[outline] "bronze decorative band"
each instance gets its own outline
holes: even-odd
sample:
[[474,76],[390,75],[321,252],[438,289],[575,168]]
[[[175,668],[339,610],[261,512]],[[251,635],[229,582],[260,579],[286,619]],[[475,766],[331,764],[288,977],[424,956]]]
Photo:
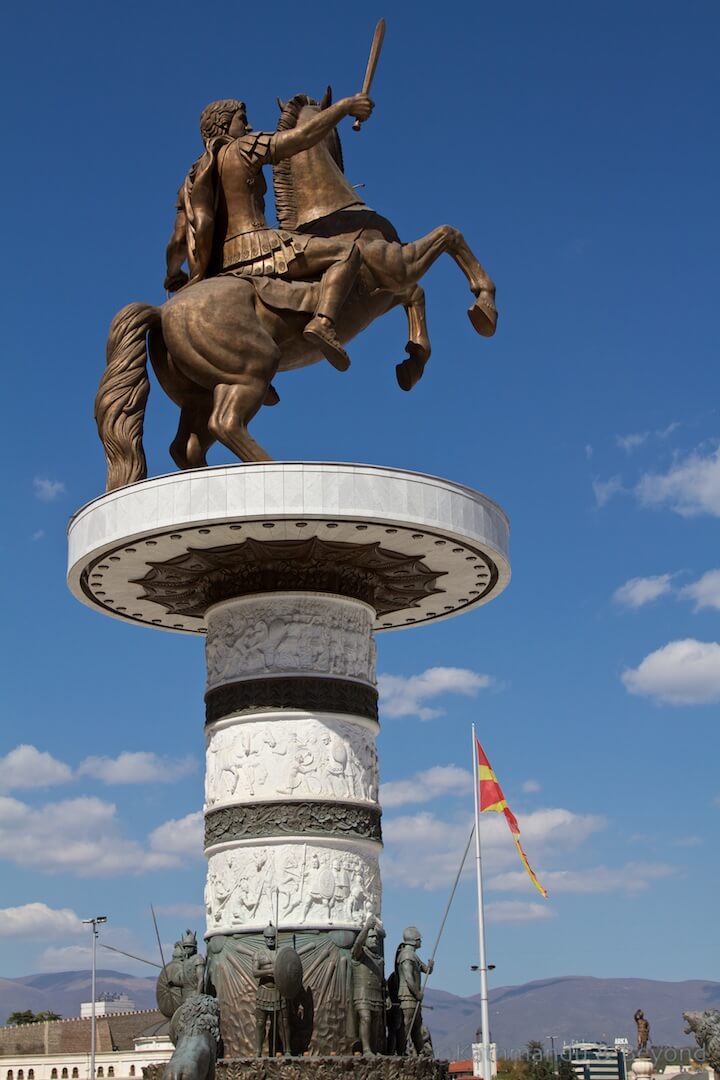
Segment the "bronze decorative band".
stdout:
[[335,594],[367,602],[381,615],[416,604],[423,599],[443,591],[437,584],[446,572],[435,571],[425,563],[424,558],[383,548],[376,542],[366,544],[330,541],[312,537],[307,540],[261,541],[249,538],[241,543],[214,548],[193,549],[168,560],[150,564],[150,570],[134,583],[145,589],[142,599],[151,600],[174,614],[204,618],[209,607],[225,600],[262,592],[307,591]]
[[349,838],[382,842],[380,807],[321,801],[259,802],[220,808],[209,812],[205,820],[205,847],[235,841],[262,838],[292,836],[324,836]]
[[206,709],[206,722],[210,723],[238,713],[276,709],[294,709],[312,712],[331,712],[357,716],[378,721],[377,690],[372,686],[347,680],[312,676],[284,676],[281,677],[245,680],[210,689],[205,695]]

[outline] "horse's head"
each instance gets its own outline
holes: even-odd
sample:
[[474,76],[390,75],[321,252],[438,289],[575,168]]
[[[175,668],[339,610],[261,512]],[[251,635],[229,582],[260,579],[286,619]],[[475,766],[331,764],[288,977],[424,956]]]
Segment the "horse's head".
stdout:
[[[360,202],[345,177],[342,150],[337,130],[333,129],[320,143],[276,165],[273,172],[276,208],[279,224],[290,229],[348,205],[349,201]],[[277,127],[278,131],[286,131],[303,124],[332,104],[332,89],[328,86],[319,102],[306,94],[298,94],[284,102],[279,99],[280,116]],[[322,214],[313,211],[320,189],[325,193]]]

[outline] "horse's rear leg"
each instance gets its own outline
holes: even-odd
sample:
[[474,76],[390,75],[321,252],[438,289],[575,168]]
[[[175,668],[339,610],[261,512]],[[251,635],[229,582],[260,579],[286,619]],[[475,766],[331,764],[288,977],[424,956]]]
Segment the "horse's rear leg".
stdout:
[[212,412],[209,419],[208,428],[211,436],[222,443],[242,460],[248,462],[271,461],[271,457],[248,432],[247,425],[263,403],[267,389],[267,383],[252,379],[243,384],[220,384],[215,387]]
[[213,402],[209,394],[208,399],[202,405],[184,406],[181,409],[178,431],[169,449],[172,459],[180,469],[192,469],[207,466],[206,453],[215,440],[208,430],[208,424]]
[[422,378],[425,365],[431,354],[431,348],[427,328],[424,290],[417,284],[406,299],[404,304],[408,320],[409,338],[406,347],[409,356],[396,366],[396,375],[399,386],[407,392]]

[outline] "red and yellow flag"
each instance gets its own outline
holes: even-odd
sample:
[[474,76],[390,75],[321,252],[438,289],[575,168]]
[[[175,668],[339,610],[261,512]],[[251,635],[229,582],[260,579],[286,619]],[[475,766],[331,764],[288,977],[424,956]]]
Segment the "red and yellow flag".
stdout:
[[487,811],[502,812],[506,819],[522,863],[532,882],[539,892],[547,899],[548,893],[539,882],[529,863],[520,841],[520,832],[517,820],[509,808],[505,797],[487,757],[477,738],[475,738],[478,761],[479,795],[479,809],[481,813]]

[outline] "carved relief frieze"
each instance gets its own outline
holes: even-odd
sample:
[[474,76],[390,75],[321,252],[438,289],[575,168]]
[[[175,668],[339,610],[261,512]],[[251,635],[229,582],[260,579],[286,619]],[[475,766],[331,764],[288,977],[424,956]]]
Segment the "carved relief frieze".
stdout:
[[330,675],[375,683],[375,646],[372,635],[373,613],[366,605],[336,597],[322,597],[297,593],[239,599],[219,606],[209,612],[206,649],[207,683],[209,689],[245,678],[261,677],[271,674],[299,674]]
[[377,855],[371,852],[324,847],[313,843],[289,843],[263,846],[250,846],[218,852],[209,856],[205,898],[208,933],[230,933],[252,928],[262,928],[278,914],[281,925],[324,927],[360,927],[370,913],[380,914],[381,887]]
[[376,803],[378,794],[378,765],[374,732],[364,725],[330,718],[246,721],[209,732],[206,758],[206,809],[221,804],[275,800],[320,799]]

